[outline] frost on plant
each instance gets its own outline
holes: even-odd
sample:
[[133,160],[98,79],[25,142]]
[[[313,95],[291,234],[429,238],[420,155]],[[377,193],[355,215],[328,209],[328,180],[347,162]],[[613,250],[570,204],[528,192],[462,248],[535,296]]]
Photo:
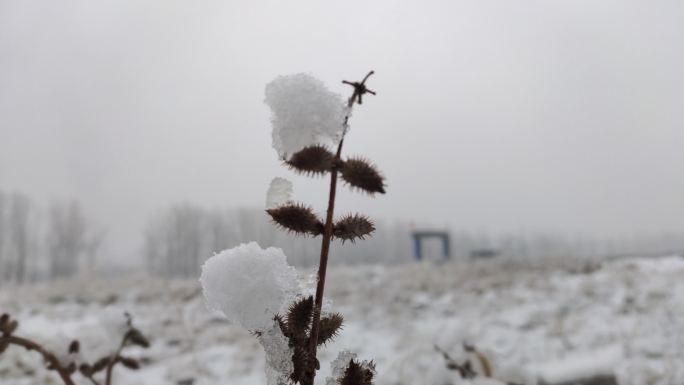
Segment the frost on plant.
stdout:
[[266,204],[266,208],[269,209],[275,208],[291,200],[291,198],[293,191],[293,187],[292,182],[284,178],[276,177],[271,182],[269,188],[267,192]]
[[203,266],[200,280],[208,307],[223,313],[228,320],[252,331],[265,331],[272,327],[274,317],[283,307],[296,290],[297,286],[295,269],[287,264],[286,257],[281,249],[273,248],[263,249],[254,241],[219,253],[208,259]]
[[288,340],[282,332],[278,323],[273,322],[273,326],[268,330],[259,334],[258,340],[264,349],[266,356],[266,373],[268,385],[286,385],[290,383],[290,379],[294,369],[292,361],[293,352],[288,343]]
[[357,361],[357,354],[347,351],[341,351],[336,359],[331,364],[331,368],[332,376],[326,378],[326,385],[370,385],[375,375],[375,364],[371,361]]
[[346,350],[344,350],[339,352],[337,358],[331,362],[331,372],[332,376],[326,378],[326,385],[338,385],[340,380],[343,376],[348,366],[350,361],[357,358],[357,354]]
[[321,81],[308,74],[301,73],[276,78],[266,86],[266,102],[272,110],[272,123],[273,127],[272,136],[273,146],[281,158],[287,158],[305,147],[312,145],[334,145],[342,138],[345,117],[348,116],[348,109],[342,97],[338,94],[329,91]]

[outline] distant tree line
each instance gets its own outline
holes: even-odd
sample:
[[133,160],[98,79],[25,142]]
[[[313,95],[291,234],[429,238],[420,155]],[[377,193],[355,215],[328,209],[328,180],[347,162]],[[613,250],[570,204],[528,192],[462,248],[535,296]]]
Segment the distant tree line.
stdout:
[[[210,210],[191,204],[179,204],[157,214],[150,222],[145,235],[144,250],[148,271],[163,276],[197,276],[201,265],[205,259],[217,252],[237,245],[248,240],[254,240],[263,246],[275,246],[283,249],[290,260],[291,264],[302,266],[312,265],[318,260],[320,249],[320,240],[303,237],[291,237],[271,225],[263,209],[232,209]],[[402,251],[410,251],[410,239],[408,235],[408,228],[381,225],[376,235],[372,238],[358,244],[353,248],[338,243],[333,246],[334,259],[333,263],[341,264],[350,263],[381,263],[402,258]]]
[[[284,250],[291,264],[301,267],[313,266],[318,259],[320,250],[319,240],[303,237],[291,237],[273,227],[263,209],[252,208],[228,209],[211,209],[192,204],[177,204],[157,212],[150,220],[144,232],[142,254],[146,272],[163,277],[197,277],[202,263],[211,255],[249,240],[255,240],[263,246],[275,246]],[[0,285],[8,283],[23,283],[67,277],[95,272],[103,235],[76,201],[54,202],[47,206],[39,205],[25,194],[0,190]],[[646,237],[599,240],[593,238],[540,234],[491,235],[485,232],[450,231],[452,259],[469,259],[477,250],[494,250],[498,256],[507,258],[578,257],[594,258],[627,255],[652,255],[684,252],[684,237],[678,234],[668,234]],[[416,226],[403,222],[392,223],[380,221],[376,225],[377,230],[373,237],[353,246],[333,242],[330,263],[334,265],[347,264],[394,264],[414,261],[411,233],[414,229],[425,229],[427,226]],[[441,261],[441,244],[436,240],[423,243],[426,261]],[[450,230],[441,226],[431,229]]]
[[40,207],[26,195],[19,193],[10,193],[0,190],[0,283],[24,283],[47,279],[64,278],[93,267],[95,258],[102,241],[102,233],[96,231],[77,202],[56,202],[45,208]]
[[[273,227],[263,209],[208,209],[194,204],[178,204],[157,213],[149,223],[145,234],[143,250],[148,272],[164,277],[196,277],[204,260],[215,253],[253,239],[263,246],[275,246],[283,249],[291,264],[298,266],[313,266],[319,258],[320,240],[303,237],[291,237]],[[599,239],[534,233],[528,234],[494,235],[483,232],[451,231],[451,259],[469,259],[479,250],[493,250],[498,257],[513,258],[565,258],[572,257],[599,258],[632,254],[651,255],[684,251],[684,237],[677,235],[661,235],[648,237],[617,239]],[[416,226],[406,223],[378,222],[374,236],[351,247],[336,240],[332,246],[330,264],[394,264],[414,261],[411,233]],[[437,262],[441,261],[441,244],[436,240],[424,243],[426,259]]]

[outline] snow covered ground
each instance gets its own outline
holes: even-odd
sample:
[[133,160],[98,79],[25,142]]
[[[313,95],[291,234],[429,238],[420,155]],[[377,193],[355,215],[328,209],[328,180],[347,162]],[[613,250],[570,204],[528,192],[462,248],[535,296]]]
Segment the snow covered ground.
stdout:
[[[345,315],[346,324],[339,338],[320,351],[321,371],[317,378],[321,384],[330,372],[329,365],[341,349],[355,351],[361,359],[374,359],[377,364],[379,385],[419,384],[424,385],[465,384],[436,348],[447,352],[456,362],[471,358],[476,370],[483,371],[473,354],[462,350],[465,341],[492,362],[493,377],[515,384],[569,384],[581,377],[616,376],[619,385],[684,385],[684,258],[670,257],[605,261],[600,264],[574,260],[516,261],[496,260],[442,264],[410,264],[392,267],[376,266],[335,267],[329,273],[327,292],[335,310]],[[110,320],[113,314],[132,313],[135,325],[152,338],[150,350],[132,349],[129,354],[140,358],[144,365],[136,372],[117,367],[113,383],[130,385],[185,384],[199,385],[220,384],[244,385],[265,384],[263,350],[252,335],[207,310],[197,281],[163,281],[140,277],[103,281],[76,280],[45,286],[0,289],[0,312],[8,312],[21,322],[18,335],[30,336],[62,351],[73,337],[81,340],[84,356],[95,358],[107,353],[116,343]],[[10,385],[58,384],[57,376],[43,369],[39,356],[13,346],[0,357],[0,383]]]

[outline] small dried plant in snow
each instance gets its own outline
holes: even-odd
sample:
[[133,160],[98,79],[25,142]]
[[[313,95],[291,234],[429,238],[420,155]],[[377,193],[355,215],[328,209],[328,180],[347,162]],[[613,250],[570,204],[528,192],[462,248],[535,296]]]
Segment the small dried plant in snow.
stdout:
[[[322,310],[327,267],[331,243],[334,239],[353,242],[369,237],[375,229],[373,222],[363,214],[350,214],[334,220],[338,178],[353,188],[371,195],[386,193],[384,178],[374,165],[363,157],[342,157],[342,150],[354,104],[362,104],[364,94],[376,94],[365,86],[373,70],[359,82],[342,81],[353,88],[352,95],[345,101],[337,94],[330,92],[321,81],[307,74],[300,74],[278,77],[266,86],[266,102],[272,110],[273,146],[286,166],[297,173],[310,176],[330,175],[328,207],[323,219],[316,214],[309,205],[291,200],[292,184],[281,178],[273,179],[267,195],[267,213],[277,226],[296,235],[321,237],[321,249],[315,296],[298,293],[294,269],[287,265],[285,256],[280,249],[263,249],[255,243],[244,244],[213,256],[203,266],[201,280],[208,306],[222,312],[230,320],[248,329],[256,335],[266,352],[267,376],[269,385],[301,384],[312,385],[320,365],[317,359],[317,349],[333,339],[341,331],[343,316],[334,312],[323,314]],[[332,364],[333,376],[326,381],[326,385],[371,385],[375,374],[374,362],[358,360],[355,354],[344,351]]]
[[133,326],[131,317],[126,312],[124,321],[121,326],[121,340],[117,347],[112,353],[98,359],[90,361],[81,354],[80,344],[78,340],[71,341],[61,353],[52,350],[31,339],[17,335],[16,333],[20,323],[8,314],[0,315],[0,354],[4,353],[12,345],[22,347],[28,351],[34,351],[41,355],[47,365],[48,369],[57,373],[65,385],[75,385],[73,377],[77,372],[95,385],[112,385],[113,369],[118,363],[131,370],[137,370],[140,366],[139,362],[134,358],[123,355],[123,350],[128,346],[136,345],[145,348],[149,348],[149,341],[138,329]]

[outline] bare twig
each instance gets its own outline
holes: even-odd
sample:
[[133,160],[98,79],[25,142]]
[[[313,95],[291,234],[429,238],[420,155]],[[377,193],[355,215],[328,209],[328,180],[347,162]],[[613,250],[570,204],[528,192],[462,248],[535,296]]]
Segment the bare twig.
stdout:
[[6,341],[11,344],[23,347],[30,351],[35,351],[42,355],[44,359],[48,364],[50,369],[56,371],[64,383],[66,385],[74,385],[69,369],[61,364],[58,358],[54,354],[37,343],[28,339],[12,335],[3,334],[0,338],[0,342]]
[[[7,314],[1,314],[0,319],[0,355],[11,345],[21,346],[30,351],[35,351],[42,355],[48,369],[56,371],[65,385],[75,385],[72,376],[77,370],[94,385],[101,385],[93,376],[97,373],[106,369],[106,384],[111,385],[112,370],[116,363],[121,363],[129,369],[138,369],[139,365],[137,360],[127,357],[121,356],[122,349],[128,344],[138,345],[145,348],[149,347],[149,341],[139,330],[133,327],[130,316],[126,312],[128,330],[123,337],[118,349],[111,355],[101,358],[92,365],[83,361],[78,368],[76,362],[70,360],[65,366],[56,355],[39,344],[29,339],[13,335],[18,326],[18,321],[14,320]],[[79,353],[80,345],[78,340],[73,340],[68,348],[69,355]]]
[[109,361],[107,365],[105,379],[105,385],[111,385],[111,381],[112,377],[113,369],[116,363],[119,362],[119,358],[122,351],[128,341],[129,337],[129,333],[126,333],[123,338],[118,348],[110,357]]
[[473,369],[471,363],[467,360],[462,364],[461,364],[451,357],[445,350],[441,349],[438,345],[434,345],[435,350],[441,354],[447,363],[447,369],[458,371],[462,378],[467,379],[476,377],[477,373]]

